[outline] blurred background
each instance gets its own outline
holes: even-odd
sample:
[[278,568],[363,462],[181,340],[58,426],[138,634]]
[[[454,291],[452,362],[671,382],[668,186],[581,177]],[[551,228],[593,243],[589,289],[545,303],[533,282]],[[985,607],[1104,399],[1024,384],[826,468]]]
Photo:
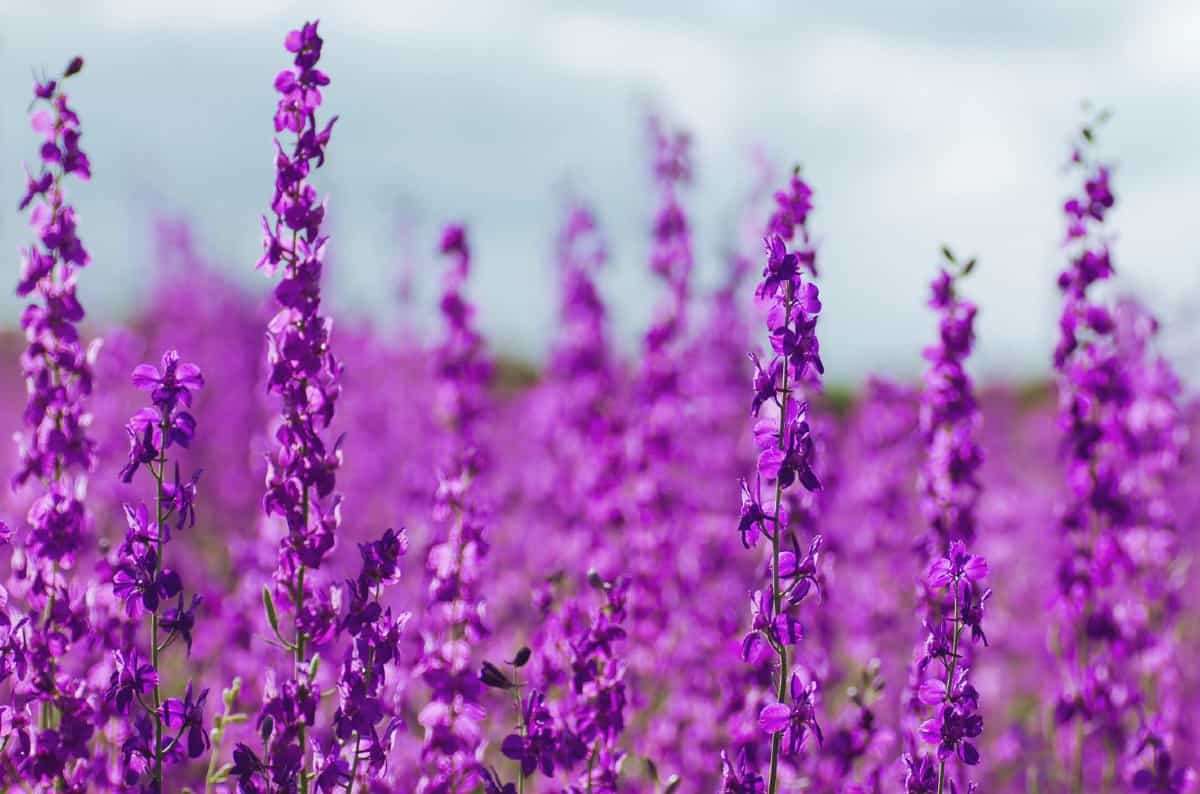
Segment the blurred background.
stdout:
[[[319,184],[330,193],[330,286],[335,317],[367,312],[383,322],[422,322],[434,297],[433,231],[445,219],[471,223],[478,259],[472,287],[490,343],[507,355],[536,361],[550,346],[556,298],[551,247],[567,188],[595,202],[615,258],[602,280],[620,346],[631,351],[655,301],[645,263],[652,201],[643,118],[652,109],[695,134],[697,183],[690,193],[703,286],[717,283],[742,200],[756,177],[752,153],[762,152],[783,172],[798,161],[815,189],[822,262],[822,342],[831,383],[854,386],[871,371],[915,376],[934,322],[923,304],[940,243],[982,260],[966,289],[981,306],[977,368],[986,377],[1040,378],[1046,374],[1055,328],[1064,163],[1084,98],[1114,109],[1099,148],[1116,166],[1119,286],[1139,294],[1163,318],[1168,346],[1179,358],[1191,356],[1200,244],[1194,231],[1200,181],[1200,105],[1193,100],[1200,71],[1200,5],[1185,1],[1016,0],[1001,4],[856,0],[833,4],[575,1],[325,3],[224,0],[192,4],[126,0],[0,2],[0,207],[0,243],[16,280],[17,248],[30,237],[16,206],[36,143],[25,116],[32,76],[82,53],[88,66],[69,91],[83,122],[95,180],[71,190],[94,261],[82,276],[81,294],[97,324],[119,319],[150,295],[150,210],[165,209],[191,217],[201,249],[251,290],[268,290],[254,269],[272,184],[273,85],[283,34],[300,19],[320,16],[330,85],[324,107],[341,116]],[[19,304],[6,287],[0,308],[14,328]],[[412,301],[400,300],[409,279]]]

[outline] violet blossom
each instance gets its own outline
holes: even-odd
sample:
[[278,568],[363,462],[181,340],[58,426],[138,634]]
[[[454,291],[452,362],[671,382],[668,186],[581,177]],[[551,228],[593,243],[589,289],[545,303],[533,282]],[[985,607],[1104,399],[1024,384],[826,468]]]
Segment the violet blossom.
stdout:
[[[787,490],[798,483],[810,491],[821,488],[814,471],[814,447],[808,422],[808,404],[793,397],[796,389],[804,382],[817,380],[823,371],[816,335],[817,317],[821,307],[817,287],[805,277],[806,263],[814,259],[807,232],[810,190],[797,174],[790,188],[797,201],[780,201],[781,210],[797,210],[773,221],[765,241],[767,260],[755,296],[767,307],[766,318],[772,353],[766,364],[755,359],[753,414],[759,419],[753,431],[759,454],[754,484],[742,483],[743,505],[739,530],[745,545],[753,547],[761,535],[770,542],[768,580],[753,598],[755,622],[743,642],[743,660],[758,664],[768,655],[776,656],[775,685],[776,702],[763,707],[758,720],[771,745],[766,789],[771,794],[779,790],[781,758],[797,759],[810,734],[821,736],[812,708],[816,681],[807,682],[792,668],[789,647],[797,644],[803,634],[797,614],[799,605],[811,591],[816,574],[821,537],[815,536],[804,554],[784,503]],[[792,252],[775,227],[800,230],[801,249]],[[763,485],[773,493],[768,501],[761,497]]]
[[445,449],[439,470],[433,517],[441,530],[425,561],[428,573],[428,611],[422,626],[424,652],[417,671],[432,690],[430,702],[420,711],[419,721],[425,730],[422,757],[424,769],[416,790],[436,794],[471,791],[482,778],[483,771],[476,755],[483,741],[481,729],[484,715],[478,682],[471,663],[473,647],[488,633],[483,621],[485,607],[478,590],[482,563],[489,549],[484,534],[486,513],[474,491],[486,457],[480,443],[478,428],[492,367],[474,324],[474,308],[462,293],[470,268],[470,248],[464,227],[450,224],[443,233],[439,250],[449,259],[441,305],[445,336],[435,355],[436,379],[435,409],[444,427],[443,441]]
[[[330,593],[318,571],[335,545],[340,522],[340,497],[334,493],[336,472],[341,462],[339,442],[329,443],[322,435],[333,419],[342,367],[330,349],[331,319],[321,313],[321,278],[327,237],[320,233],[326,207],[308,180],[313,170],[322,166],[336,115],[321,127],[316,118],[329,77],[316,67],[324,46],[315,22],[308,22],[285,37],[285,49],[293,55],[293,66],[277,74],[274,90],[280,95],[274,119],[275,132],[295,136],[288,145],[275,139],[276,180],[270,220],[264,217],[264,252],[257,265],[269,276],[284,271],[273,293],[278,310],[268,325],[268,391],[280,400],[280,418],[274,435],[277,446],[269,456],[263,505],[266,515],[284,520],[287,531],[281,544],[274,585],[266,587],[263,597],[293,611],[291,634],[279,638],[292,656],[286,673],[274,693],[267,693],[260,720],[275,778],[306,793],[315,774],[308,769],[309,733],[315,722],[311,651],[332,635],[336,617],[329,605]],[[279,634],[277,618],[271,627]]]

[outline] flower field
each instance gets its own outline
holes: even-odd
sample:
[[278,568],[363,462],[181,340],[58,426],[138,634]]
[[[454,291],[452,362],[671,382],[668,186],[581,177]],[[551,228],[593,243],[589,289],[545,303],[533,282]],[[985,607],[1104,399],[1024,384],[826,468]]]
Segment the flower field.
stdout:
[[743,203],[717,289],[697,286],[691,138],[660,115],[647,120],[648,262],[658,303],[634,356],[618,352],[601,286],[609,254],[600,208],[573,194],[564,200],[553,252],[559,315],[548,358],[525,368],[501,356],[481,331],[472,286],[472,228],[450,218],[435,243],[438,324],[422,333],[403,315],[389,327],[337,313],[321,297],[331,272],[343,266],[320,179],[338,164],[338,77],[324,72],[318,23],[307,22],[283,38],[273,108],[243,134],[249,147],[274,142],[275,185],[262,184],[262,255],[237,267],[260,274],[253,292],[234,282],[181,217],[154,216],[150,298],[112,328],[90,324],[80,274],[105,270],[88,252],[88,219],[74,210],[71,191],[108,167],[87,157],[87,125],[68,97],[88,92],[84,59],[34,83],[21,214],[27,220],[15,280],[21,333],[1,337],[0,414],[16,437],[6,461],[13,486],[1,496],[0,789],[29,792],[291,792],[865,794],[1184,792],[1194,788],[1200,697],[1200,580],[1190,568],[1200,541],[1200,406],[1160,347],[1154,309],[1125,296],[1112,211],[1121,187],[1104,145],[1105,113],[1087,115],[1065,150],[1061,223],[1057,346],[1037,384],[975,383],[971,358],[976,339],[972,273],[990,265],[930,241],[928,310],[934,322],[919,383],[873,377],[851,395],[824,388],[820,190],[800,168],[780,170]]

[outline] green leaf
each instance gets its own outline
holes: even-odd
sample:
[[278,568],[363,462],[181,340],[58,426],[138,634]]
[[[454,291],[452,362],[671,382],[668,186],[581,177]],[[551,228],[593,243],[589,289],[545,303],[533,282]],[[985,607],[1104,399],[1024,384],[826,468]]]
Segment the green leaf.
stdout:
[[296,646],[283,637],[279,628],[277,612],[268,586],[264,586],[263,591],[263,602],[268,622],[272,629],[276,637],[283,647],[289,650],[294,650]]
[[211,784],[221,783],[228,778],[234,767],[234,763],[226,763],[225,765],[215,771],[207,777],[207,782]]
[[264,585],[263,590],[263,602],[269,624],[278,638],[280,636],[278,617],[269,586]]

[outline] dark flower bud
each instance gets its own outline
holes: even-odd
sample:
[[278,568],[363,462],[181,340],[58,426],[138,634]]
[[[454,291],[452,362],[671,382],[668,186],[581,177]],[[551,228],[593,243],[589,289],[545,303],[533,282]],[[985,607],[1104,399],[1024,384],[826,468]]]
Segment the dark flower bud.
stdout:
[[80,72],[83,66],[83,59],[79,56],[75,56],[68,64],[63,74],[64,78],[70,77]]
[[273,732],[274,722],[273,717],[268,715],[263,718],[260,731],[264,745],[268,742]]
[[514,688],[515,684],[498,668],[490,662],[484,661],[480,674],[480,679],[482,683],[489,687],[508,690]]
[[529,661],[531,657],[531,650],[528,646],[524,646],[519,649],[511,662],[510,662],[514,667],[519,668],[524,667]]

